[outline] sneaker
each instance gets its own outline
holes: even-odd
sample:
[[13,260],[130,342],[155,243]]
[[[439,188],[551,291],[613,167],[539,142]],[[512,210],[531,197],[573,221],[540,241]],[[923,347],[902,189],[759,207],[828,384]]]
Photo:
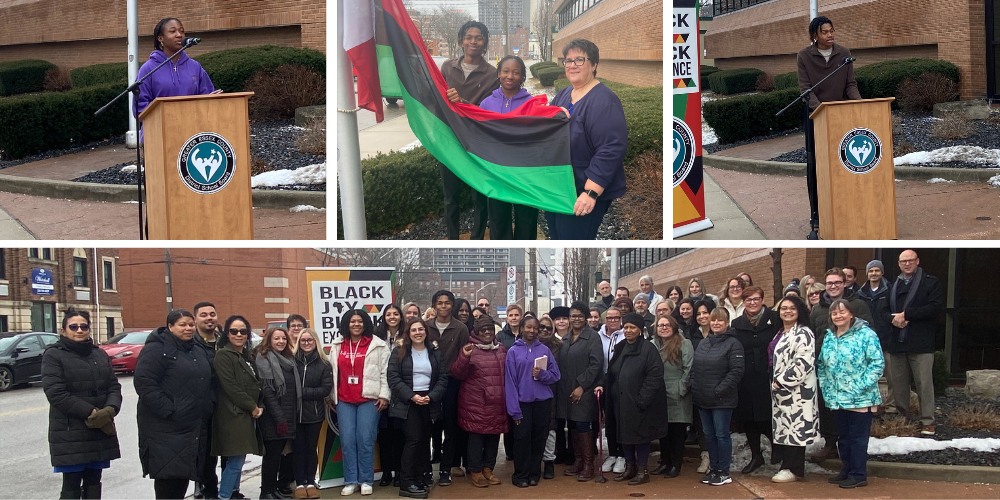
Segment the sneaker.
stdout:
[[710,470],[700,479],[701,483],[706,484],[710,484],[714,478],[716,474],[716,470]]
[[845,476],[841,475],[838,474],[828,479],[828,483],[833,484],[839,484],[849,479]]
[[781,469],[778,473],[771,477],[771,481],[777,483],[788,483],[797,481],[798,478],[788,469]]
[[934,425],[927,425],[923,426],[920,432],[921,436],[931,437],[935,435],[935,429]]
[[717,471],[715,475],[712,479],[709,484],[713,486],[721,486],[732,482],[730,474],[724,471]]
[[358,491],[359,487],[357,484],[349,484],[345,485],[341,492],[341,496],[349,496],[353,494]]
[[446,472],[440,472],[439,475],[438,486],[448,486],[452,483],[450,473]]
[[612,456],[608,456],[603,463],[601,467],[601,472],[611,472],[616,462],[616,457]]
[[867,486],[867,480],[858,480],[853,478],[849,478],[839,484],[840,488],[850,489],[858,487],[863,487]]
[[463,468],[461,467],[452,467],[450,470],[451,476],[460,478],[466,476],[466,474]]
[[371,495],[373,492],[373,486],[370,484],[364,483],[366,484],[362,484],[360,489],[361,491],[361,495],[364,496]]
[[616,460],[612,470],[615,473],[620,474],[625,472],[626,467],[625,458],[623,457],[616,457]]

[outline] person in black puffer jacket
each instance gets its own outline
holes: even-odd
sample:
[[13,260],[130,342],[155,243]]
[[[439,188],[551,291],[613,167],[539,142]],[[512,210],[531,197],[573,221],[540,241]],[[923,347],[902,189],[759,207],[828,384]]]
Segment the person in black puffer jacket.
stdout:
[[138,398],[137,414],[139,455],[143,475],[154,479],[155,498],[184,498],[189,480],[199,481],[203,466],[202,461],[208,454],[208,425],[215,408],[215,385],[212,364],[215,354],[207,346],[194,340],[195,326],[193,314],[180,308],[167,314],[166,327],[161,327],[148,337],[138,359],[133,381]]
[[60,498],[101,498],[101,482],[102,470],[110,467],[110,461],[121,457],[113,419],[120,411],[122,400],[121,388],[107,354],[92,342],[89,331],[90,319],[88,313],[71,309],[66,312],[62,322],[61,336],[57,342],[47,347],[43,355],[41,372],[44,392],[50,405],[48,437],[51,460],[55,472],[64,474]]
[[257,422],[257,428],[261,432],[264,443],[264,451],[261,481],[261,499],[283,498],[277,494],[279,469],[283,459],[282,452],[295,435],[298,409],[301,404],[301,387],[288,333],[284,328],[274,327],[267,330],[260,344],[255,350],[255,362],[261,382],[265,411]]
[[319,491],[315,479],[317,464],[316,448],[320,431],[326,420],[326,406],[325,401],[333,386],[332,369],[328,361],[321,337],[310,327],[301,331],[294,347],[297,374],[302,388],[302,398],[298,413],[296,432],[293,444],[294,475],[297,487],[293,498],[319,498]]
[[695,351],[691,372],[693,403],[698,406],[705,435],[710,461],[710,469],[701,482],[718,486],[732,482],[729,475],[732,453],[732,444],[729,431],[732,414],[738,403],[738,386],[744,371],[744,350],[729,325],[728,311],[724,308],[715,308],[709,317],[711,334],[700,343]]

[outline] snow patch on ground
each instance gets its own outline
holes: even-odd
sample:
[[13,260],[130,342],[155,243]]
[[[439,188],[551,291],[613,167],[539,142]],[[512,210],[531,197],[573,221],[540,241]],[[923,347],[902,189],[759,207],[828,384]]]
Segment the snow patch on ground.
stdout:
[[285,185],[296,185],[321,184],[327,182],[326,163],[322,163],[305,166],[294,170],[276,170],[262,173],[252,177],[251,182],[252,187],[273,187]]
[[422,146],[422,144],[419,140],[415,140],[415,141],[399,149],[399,152],[404,153],[402,152],[407,152],[416,148]]
[[124,173],[132,173],[136,172],[137,168],[135,164],[130,164],[132,165],[126,165],[121,168],[121,172]]
[[996,188],[1000,188],[1000,175],[998,175],[991,178],[987,181],[990,186]]
[[941,178],[932,178],[927,181],[927,182],[932,184],[941,183],[953,183],[956,182],[952,180],[948,180]]
[[712,127],[702,118],[702,146],[706,145],[713,144],[718,142],[718,138]]
[[297,205],[289,209],[289,211],[295,213],[300,212],[315,211],[320,212],[324,212],[327,210],[324,208],[318,208],[314,206],[310,205]]
[[911,153],[895,158],[894,162],[896,166],[940,163],[951,162],[965,162],[1000,166],[1000,149],[988,149],[977,146],[960,145],[942,148],[931,151],[924,151]]
[[903,455],[913,452],[943,450],[949,448],[955,448],[979,452],[993,452],[1000,449],[1000,439],[994,438],[963,438],[939,441],[927,438],[892,436],[882,439],[872,437],[869,441],[868,453],[872,455],[880,455],[884,454]]

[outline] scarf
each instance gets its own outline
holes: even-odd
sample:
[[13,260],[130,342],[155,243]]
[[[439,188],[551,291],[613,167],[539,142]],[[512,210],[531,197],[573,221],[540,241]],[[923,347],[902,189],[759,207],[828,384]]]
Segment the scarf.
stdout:
[[760,311],[754,316],[750,316],[747,310],[745,308],[745,313],[751,324],[756,327],[762,318],[762,317],[767,309],[766,307],[762,307]]
[[[263,386],[274,391],[279,398],[285,394],[287,382],[282,374],[284,369],[291,368],[295,374],[296,382],[298,378],[297,368],[293,359],[286,357],[275,351],[271,350],[266,353],[256,357],[256,364],[259,377]],[[297,399],[301,400],[301,389],[297,382],[295,386]]]
[[[918,288],[922,280],[924,272],[919,266],[911,279],[910,286],[901,308],[897,311],[903,312],[911,304],[915,297]],[[889,297],[891,310],[895,313],[897,310],[897,296],[898,288],[903,280],[901,275],[894,283]],[[903,343],[907,341],[908,326],[901,329],[897,342]]]
[[76,341],[61,335],[58,342],[68,350],[77,354],[83,357],[87,357],[94,347],[93,342],[89,337],[83,341]]
[[489,344],[474,344],[474,346],[482,350],[495,350],[499,348],[500,344],[494,341],[493,343]]

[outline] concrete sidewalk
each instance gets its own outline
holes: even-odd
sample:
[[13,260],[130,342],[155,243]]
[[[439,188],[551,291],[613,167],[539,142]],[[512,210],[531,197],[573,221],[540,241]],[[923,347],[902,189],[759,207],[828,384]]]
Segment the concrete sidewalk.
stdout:
[[760,240],[766,239],[764,234],[708,173],[704,176],[706,213],[708,218],[714,224],[712,228],[686,235],[675,240]]
[[388,118],[381,123],[363,129],[359,131],[360,156],[362,160],[372,157],[379,153],[389,153],[400,149],[418,140],[410,128],[407,118],[404,113],[392,118]]
[[22,225],[20,221],[16,219],[0,207],[0,240],[33,240],[37,239],[33,234]]

